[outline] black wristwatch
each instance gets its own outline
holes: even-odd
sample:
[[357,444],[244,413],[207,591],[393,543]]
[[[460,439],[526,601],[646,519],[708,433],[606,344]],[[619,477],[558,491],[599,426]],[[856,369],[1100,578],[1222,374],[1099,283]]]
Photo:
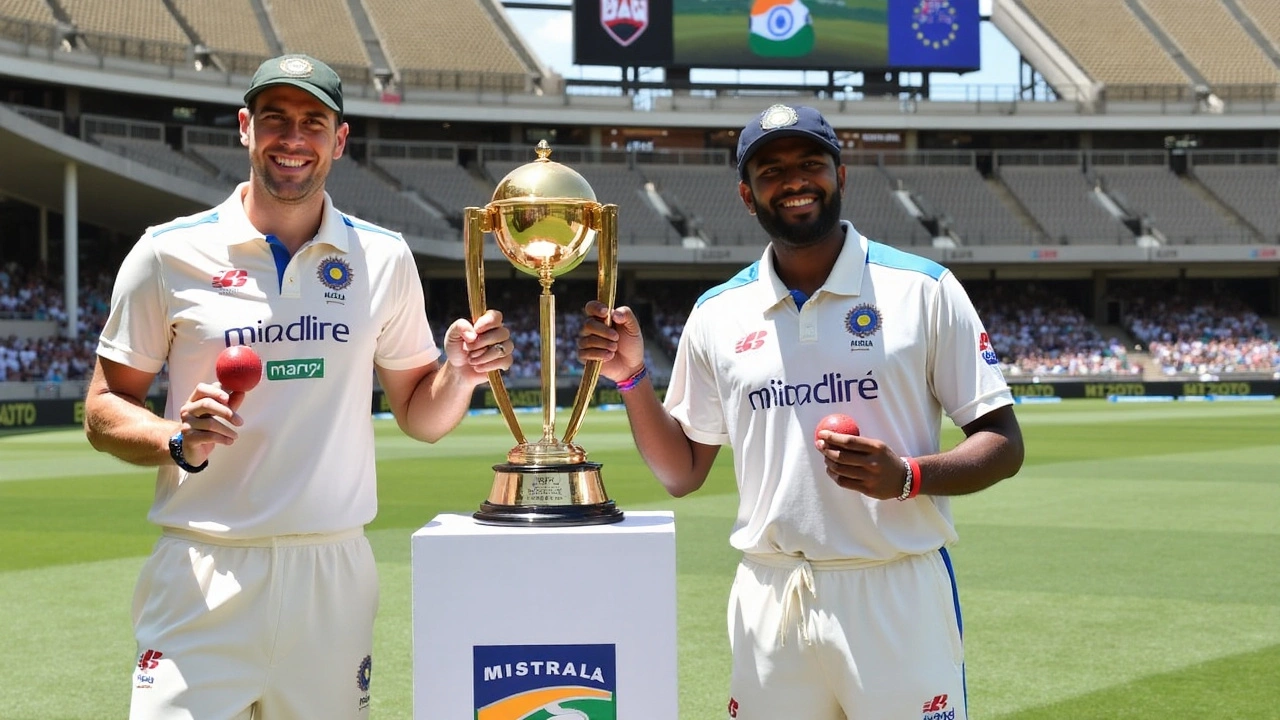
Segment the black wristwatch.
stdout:
[[185,471],[192,474],[201,472],[208,467],[209,461],[207,460],[199,466],[190,465],[185,458],[183,448],[183,433],[180,431],[169,439],[169,452],[176,465]]

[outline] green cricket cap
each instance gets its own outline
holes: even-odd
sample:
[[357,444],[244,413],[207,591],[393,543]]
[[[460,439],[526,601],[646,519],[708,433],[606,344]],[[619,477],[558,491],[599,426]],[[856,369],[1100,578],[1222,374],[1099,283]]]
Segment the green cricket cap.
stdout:
[[330,66],[319,60],[303,54],[290,54],[264,61],[254,75],[244,98],[246,106],[250,105],[253,98],[262,91],[270,87],[288,85],[307,91],[328,107],[338,113],[340,119],[343,114],[343,95],[341,79]]

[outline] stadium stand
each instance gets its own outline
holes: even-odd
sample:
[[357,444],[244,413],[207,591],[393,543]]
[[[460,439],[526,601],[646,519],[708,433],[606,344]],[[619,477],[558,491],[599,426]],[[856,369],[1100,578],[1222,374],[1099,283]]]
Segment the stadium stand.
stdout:
[[1019,0],[1047,32],[1051,34],[1092,78],[1107,85],[1108,99],[1122,99],[1135,96],[1139,99],[1149,99],[1161,95],[1158,86],[1190,86],[1192,81],[1126,5],[1116,0]]
[[161,124],[128,120],[93,114],[83,114],[80,126],[82,139],[96,144],[141,164],[201,183],[208,183],[216,179],[217,174],[214,168],[172,148],[163,141],[164,128]]
[[684,217],[689,226],[685,235],[699,235],[717,245],[763,245],[765,238],[755,218],[747,212],[737,190],[737,178],[735,172],[726,166],[670,165],[646,164],[639,168],[641,175],[655,186],[671,207]]
[[[925,202],[928,214],[938,216],[953,235],[957,236],[966,244],[1030,244],[1044,240],[1043,232],[1010,208],[993,187],[993,183],[985,179],[972,163],[973,159],[971,154],[966,163],[958,165],[908,165],[886,164],[886,171],[903,186]],[[911,161],[908,156],[899,156],[900,160]]]
[[185,62],[191,57],[191,42],[178,23],[161,5],[158,9],[153,0],[116,0],[106,3],[95,0],[60,0],[61,5],[90,49],[103,54],[126,55],[137,53],[148,59],[163,62]]
[[[459,165],[457,146],[390,144],[375,141],[370,143],[368,161],[396,179],[405,189],[416,192],[431,203],[454,223],[461,223],[464,208],[480,207],[489,202],[492,196],[492,186],[474,175],[466,168]],[[414,151],[425,152],[435,151],[425,157]]]
[[[412,86],[463,90],[482,89],[528,91],[532,74],[491,15],[480,6],[480,0],[365,0],[365,6],[403,83]],[[424,17],[432,17],[432,23],[421,22]]]
[[[171,0],[173,8],[189,23],[207,49],[216,56],[221,55],[221,64],[225,70],[251,74],[259,63],[273,54],[272,49],[274,43],[269,43],[255,15],[252,0]],[[244,57],[242,62],[232,63],[232,57]]]
[[1280,72],[1271,59],[1228,11],[1224,3],[1199,0],[1139,0],[1151,16],[1170,37],[1218,94],[1236,97],[1251,95],[1245,88],[1228,86],[1252,86],[1257,93],[1268,92],[1267,97],[1274,97],[1275,86],[1280,80]]
[[1014,282],[1010,283],[965,282],[1001,362],[1001,369],[1009,376],[1053,376],[1140,375],[1144,369],[1129,360],[1124,339],[1116,337],[1105,338],[1081,310],[1048,284]]
[[996,170],[1001,180],[1046,231],[1051,242],[1083,244],[1116,244],[1133,241],[1134,235],[1121,221],[1106,210],[1098,199],[1096,186],[1089,181],[1083,171],[1084,159],[1082,153],[1036,153],[1002,152],[997,154]]
[[346,82],[367,83],[371,77],[371,63],[354,20],[345,0],[309,0],[305,2],[291,2],[287,0],[273,2],[263,1],[286,52],[306,53],[325,60]]
[[45,0],[0,0],[0,15],[16,19],[35,23],[52,24],[56,22],[56,18]]
[[1130,214],[1144,218],[1153,229],[1153,233],[1175,244],[1200,243],[1240,243],[1255,240],[1252,232],[1244,227],[1231,224],[1226,217],[1206,202],[1205,197],[1195,191],[1192,181],[1181,179],[1169,169],[1165,153],[1115,153],[1096,151],[1091,154],[1091,169],[1102,182],[1109,195],[1118,201]]
[[911,216],[904,205],[896,196],[891,180],[878,165],[846,164],[846,185],[842,200],[845,217],[851,220],[859,231],[864,235],[885,243],[902,246],[928,244],[932,238],[918,219]]
[[1256,231],[1266,240],[1280,242],[1280,170],[1275,152],[1260,151],[1247,153],[1196,152],[1191,154],[1191,172],[1220,202],[1231,207]]
[[1236,3],[1255,25],[1269,40],[1273,48],[1280,49],[1280,5],[1272,0],[1235,0]]
[[1280,344],[1265,321],[1241,299],[1230,294],[1201,288],[1199,292],[1147,292],[1130,297],[1124,321],[1134,337],[1145,343],[1160,372],[1166,375],[1194,375],[1208,379],[1234,373],[1275,373],[1280,370]]

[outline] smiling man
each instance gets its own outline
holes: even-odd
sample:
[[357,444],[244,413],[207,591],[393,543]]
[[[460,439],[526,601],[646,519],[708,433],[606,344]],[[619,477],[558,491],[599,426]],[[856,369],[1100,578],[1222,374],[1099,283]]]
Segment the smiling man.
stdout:
[[[729,600],[729,631],[733,660],[727,715],[735,720],[878,720],[882,718],[967,719],[959,600],[947,547],[957,540],[948,497],[976,492],[1018,472],[1024,446],[1006,380],[984,354],[988,336],[956,277],[938,264],[866,238],[840,216],[846,173],[836,132],[813,107],[771,106],[744,127],[738,142],[738,194],[771,239],[760,260],[700,297],[683,328],[665,401],[659,401],[644,365],[644,343],[633,311],[590,303],[579,339],[579,358],[602,361],[601,374],[619,385],[639,452],[667,491],[678,498],[703,486],[721,445],[732,448],[740,505],[729,543],[742,554]],[[861,435],[814,430],[825,416],[839,412],[855,418]],[[945,413],[967,437],[948,451],[940,448],[941,416]]]
[[[131,669],[132,720],[223,718],[239,720],[348,719],[368,716],[372,675],[372,629],[379,596],[372,552],[363,530],[377,511],[371,399],[375,372],[401,430],[417,439],[433,443],[461,422],[476,387],[493,371],[510,367],[512,343],[497,311],[452,323],[438,346],[425,317],[423,290],[413,256],[401,235],[338,211],[324,185],[347,140],[341,81],[328,65],[304,55],[268,59],[255,74],[239,115],[241,143],[249,150],[250,176],[219,207],[148,229],[122,263],[97,351],[99,358],[85,403],[85,430],[93,447],[135,464],[159,466],[149,518],[162,532],[136,586],[132,611],[139,658]],[[266,361],[263,381],[249,392],[228,392],[214,381],[218,353],[233,345],[249,345]],[[155,416],[143,404],[158,372],[167,365],[170,383],[164,415]]]

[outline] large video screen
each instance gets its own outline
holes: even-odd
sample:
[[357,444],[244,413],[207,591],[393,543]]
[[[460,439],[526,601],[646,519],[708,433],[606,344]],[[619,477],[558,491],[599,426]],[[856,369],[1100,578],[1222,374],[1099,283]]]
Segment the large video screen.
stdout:
[[639,65],[678,67],[767,69],[970,71],[980,67],[978,0],[666,0],[575,0],[575,63],[584,64]]

